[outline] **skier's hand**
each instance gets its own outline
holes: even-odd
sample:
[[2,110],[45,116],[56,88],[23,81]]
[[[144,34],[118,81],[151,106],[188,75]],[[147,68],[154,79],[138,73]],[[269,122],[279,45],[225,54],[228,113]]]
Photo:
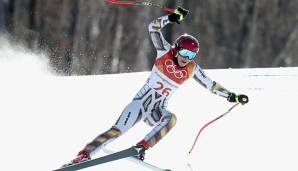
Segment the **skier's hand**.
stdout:
[[227,100],[230,102],[238,102],[242,104],[243,105],[249,102],[249,99],[247,95],[239,94],[241,95],[237,95],[234,93],[232,93],[228,96]]
[[179,8],[175,9],[174,13],[170,14],[169,17],[170,22],[178,22],[176,23],[180,24],[180,20],[181,21],[185,18],[189,11],[181,7],[177,7]]

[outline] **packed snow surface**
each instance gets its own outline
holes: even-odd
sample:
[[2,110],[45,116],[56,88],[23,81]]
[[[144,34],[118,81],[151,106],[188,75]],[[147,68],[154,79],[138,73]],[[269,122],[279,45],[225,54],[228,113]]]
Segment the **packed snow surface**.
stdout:
[[[290,171],[298,170],[297,160],[298,156],[298,123],[297,101],[298,93],[298,68],[260,68],[258,69],[233,69],[205,70],[207,75],[231,91],[248,95],[251,101],[246,105],[239,105],[224,117],[207,127],[201,135],[194,150],[191,155],[187,155],[197,133],[203,125],[223,113],[233,105],[224,99],[209,92],[193,80],[187,81],[173,96],[169,103],[168,109],[176,115],[178,119],[177,124],[170,133],[155,146],[146,153],[146,161],[152,164],[175,171],[240,171],[264,170],[277,171],[283,170]],[[147,79],[149,72],[92,76],[77,76],[65,77],[53,75],[47,66],[47,62],[42,54],[36,54],[19,48],[15,48],[2,42],[0,49],[0,74],[1,78],[0,91],[0,150],[1,170],[29,170],[33,171],[52,170],[73,159],[84,146],[99,134],[105,131],[113,125],[124,108],[131,100]],[[116,151],[130,147],[140,140],[152,129],[142,122],[141,122],[128,132],[107,146],[111,150]],[[93,167],[84,170],[138,171],[147,169],[127,160],[121,160]],[[100,151],[95,157],[105,155]]]

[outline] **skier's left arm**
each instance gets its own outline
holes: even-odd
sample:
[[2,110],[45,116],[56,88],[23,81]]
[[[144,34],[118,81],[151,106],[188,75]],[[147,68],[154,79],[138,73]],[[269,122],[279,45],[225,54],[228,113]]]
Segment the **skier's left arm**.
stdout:
[[244,104],[248,103],[248,96],[241,94],[237,95],[234,93],[229,91],[218,83],[212,80],[208,77],[206,75],[198,65],[195,67],[194,79],[204,87],[208,89],[211,92],[215,94],[225,98],[230,102],[238,102],[242,104]]

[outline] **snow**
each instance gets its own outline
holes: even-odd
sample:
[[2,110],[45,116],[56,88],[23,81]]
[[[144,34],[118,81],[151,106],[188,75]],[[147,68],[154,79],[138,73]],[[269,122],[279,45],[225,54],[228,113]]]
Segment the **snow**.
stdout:
[[[193,80],[186,82],[173,96],[169,103],[168,109],[177,115],[177,124],[170,133],[146,154],[146,162],[165,168],[169,168],[175,171],[216,171],[221,170],[238,171],[265,170],[278,171],[282,170],[293,171],[298,170],[297,160],[298,156],[297,136],[298,124],[297,110],[298,84],[298,68],[260,68],[258,69],[233,69],[205,70],[207,75],[221,84],[228,89],[237,93],[247,94],[251,100],[248,105],[238,106],[227,115],[209,126],[202,133],[192,154],[187,154],[199,129],[208,122],[223,113],[233,105],[221,97],[211,94]],[[1,170],[29,170],[33,171],[52,170],[71,160],[84,145],[114,124],[123,109],[132,99],[135,94],[147,79],[149,72],[92,76],[80,76],[64,77],[52,75],[47,66],[47,62],[42,54],[38,54],[22,49],[11,47],[0,42],[0,74],[1,78],[0,91],[0,152]],[[152,129],[142,122],[137,125],[128,132],[106,147],[115,151],[124,149],[133,145],[144,137]],[[103,170],[120,171],[124,170],[137,171],[146,169],[127,160],[116,161],[84,170]],[[104,155],[100,151],[97,156]]]

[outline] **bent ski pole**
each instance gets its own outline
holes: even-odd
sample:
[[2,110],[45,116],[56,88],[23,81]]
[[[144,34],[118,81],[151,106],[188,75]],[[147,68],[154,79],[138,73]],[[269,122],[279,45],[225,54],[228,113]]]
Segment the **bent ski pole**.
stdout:
[[241,103],[237,103],[235,104],[231,107],[224,113],[216,118],[212,120],[203,126],[198,133],[194,142],[189,152],[188,153],[190,154],[194,148],[195,145],[198,139],[198,138],[203,130],[209,125],[216,121],[217,120],[218,120],[227,114],[234,108]]
[[164,6],[164,5],[156,3],[154,3],[146,1],[129,1],[113,0],[105,0],[106,2],[111,4],[126,5],[133,5],[148,6],[158,7],[163,9],[164,11],[171,12],[171,13],[175,11],[175,9],[173,8],[169,8]]

